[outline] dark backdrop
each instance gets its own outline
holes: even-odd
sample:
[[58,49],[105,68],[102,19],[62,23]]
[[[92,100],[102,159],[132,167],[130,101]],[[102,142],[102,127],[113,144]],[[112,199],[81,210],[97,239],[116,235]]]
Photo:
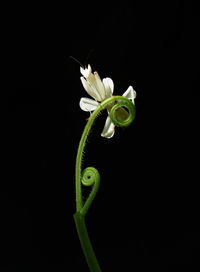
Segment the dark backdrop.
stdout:
[[116,3],[112,6],[95,3],[64,5],[20,5],[9,7],[5,10],[5,49],[3,53],[6,60],[5,69],[8,76],[6,83],[8,97],[5,114],[6,126],[6,174],[2,180],[3,188],[1,192],[1,215],[3,260],[1,264],[5,271],[50,271],[88,271],[78,240],[73,219],[75,208],[75,159],[79,141],[88,115],[79,108],[79,99],[87,95],[80,82],[79,64],[70,59],[70,55],[76,58],[84,64],[90,63],[93,69],[98,71],[101,77],[111,77],[114,82],[114,94],[121,95],[131,84],[137,92],[136,104],[137,114],[134,123],[127,129],[117,128],[113,139],[105,139],[100,136],[106,117],[105,112],[98,118],[87,143],[83,166],[95,166],[101,173],[101,184],[99,192],[86,218],[89,232],[103,271],[143,271],[147,268],[157,271],[172,271],[176,268],[197,266],[200,244],[200,234],[198,220],[199,213],[198,168],[199,161],[198,103],[199,99],[196,64],[197,51],[198,15],[192,2],[176,1],[159,1],[162,3],[139,1],[130,1],[130,3]]

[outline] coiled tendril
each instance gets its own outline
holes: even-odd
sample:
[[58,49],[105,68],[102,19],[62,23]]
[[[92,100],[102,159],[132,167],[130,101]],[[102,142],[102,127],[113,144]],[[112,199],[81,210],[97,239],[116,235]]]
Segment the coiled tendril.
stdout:
[[[130,125],[134,119],[135,117],[136,111],[135,106],[131,101],[126,98],[122,97],[120,97],[119,102],[112,107],[110,111],[110,117],[112,121],[116,126],[121,127],[126,127]],[[124,108],[124,107],[128,109],[128,113]]]
[[82,184],[86,186],[91,186],[93,185],[92,191],[90,193],[81,211],[81,214],[84,215],[88,212],[87,211],[97,192],[100,184],[100,177],[99,173],[97,169],[93,167],[88,167],[83,170],[81,180]]
[[87,169],[86,167],[82,173],[82,184],[86,186],[90,186],[94,184],[96,183],[94,182],[99,182],[100,178],[99,172],[93,167],[87,167]]

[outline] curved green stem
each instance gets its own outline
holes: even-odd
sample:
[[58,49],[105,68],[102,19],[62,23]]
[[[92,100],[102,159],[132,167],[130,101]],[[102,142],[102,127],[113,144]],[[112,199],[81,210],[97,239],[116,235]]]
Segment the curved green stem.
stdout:
[[[115,96],[107,99],[100,104],[92,114],[89,119],[84,130],[80,141],[77,155],[76,160],[76,214],[75,212],[74,217],[76,224],[77,230],[84,254],[91,271],[97,272],[101,271],[94,253],[87,231],[85,224],[84,218],[98,190],[100,182],[100,177],[98,172],[95,168],[91,167],[86,168],[82,173],[81,168],[81,164],[83,152],[86,140],[93,123],[99,112],[105,108],[107,108],[110,117],[113,123],[117,126],[128,126],[132,122],[135,117],[135,107],[133,103],[128,99],[122,96]],[[84,186],[89,186],[93,185],[93,188],[86,201],[83,206],[81,182]],[[128,113],[124,108],[124,107],[128,109]]]

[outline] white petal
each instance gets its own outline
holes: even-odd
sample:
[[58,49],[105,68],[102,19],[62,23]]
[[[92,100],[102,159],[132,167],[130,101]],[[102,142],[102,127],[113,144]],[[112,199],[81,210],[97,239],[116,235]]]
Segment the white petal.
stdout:
[[101,97],[101,101],[103,101],[105,98],[105,91],[104,86],[97,72],[94,72],[95,80],[95,84],[96,88],[98,91]]
[[91,73],[92,71],[91,67],[88,63],[88,68],[82,69],[84,68],[80,67],[80,71],[83,76],[87,79]]
[[110,87],[112,94],[114,90],[114,84],[112,79],[108,77],[107,76],[107,81]]
[[106,77],[108,78],[104,78],[103,81],[103,83],[105,88],[106,98],[107,98],[111,97],[114,89],[114,84],[112,80],[113,79]]
[[84,77],[82,77],[80,78],[83,85],[83,86],[89,95],[91,96],[96,100],[101,101],[101,98],[98,92],[95,87],[91,86],[88,82]]
[[89,112],[93,111],[98,107],[99,103],[96,101],[92,99],[86,98],[82,97],[84,98],[81,98],[80,103],[80,107],[83,111],[87,111]]
[[134,102],[135,97],[136,99],[136,92],[133,88],[132,86],[129,86],[125,93],[122,95],[125,97],[132,100],[133,104]]
[[114,133],[114,130],[115,126],[112,122],[109,116],[108,116],[106,120],[104,128],[101,134],[102,137],[109,138],[113,137]]

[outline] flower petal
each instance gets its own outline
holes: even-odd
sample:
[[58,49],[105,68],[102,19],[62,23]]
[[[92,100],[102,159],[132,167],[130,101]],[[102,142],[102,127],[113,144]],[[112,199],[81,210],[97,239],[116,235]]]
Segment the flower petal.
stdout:
[[114,84],[112,80],[113,79],[106,77],[108,78],[104,78],[103,81],[104,86],[106,95],[106,99],[107,98],[111,97],[114,89]]
[[98,106],[100,104],[96,101],[92,99],[83,97],[83,99],[82,97],[80,101],[79,105],[80,103],[80,108],[84,111],[90,112],[95,110]]
[[102,137],[109,138],[113,137],[114,133],[114,130],[115,126],[112,122],[109,116],[108,116],[106,120],[104,128],[101,134]]
[[82,77],[80,78],[83,85],[83,86],[89,95],[91,96],[96,100],[101,101],[101,98],[98,92],[95,87],[92,87],[84,77]]
[[133,104],[134,102],[135,97],[136,99],[136,92],[133,88],[132,86],[129,86],[125,93],[122,95],[125,97],[132,100]]

